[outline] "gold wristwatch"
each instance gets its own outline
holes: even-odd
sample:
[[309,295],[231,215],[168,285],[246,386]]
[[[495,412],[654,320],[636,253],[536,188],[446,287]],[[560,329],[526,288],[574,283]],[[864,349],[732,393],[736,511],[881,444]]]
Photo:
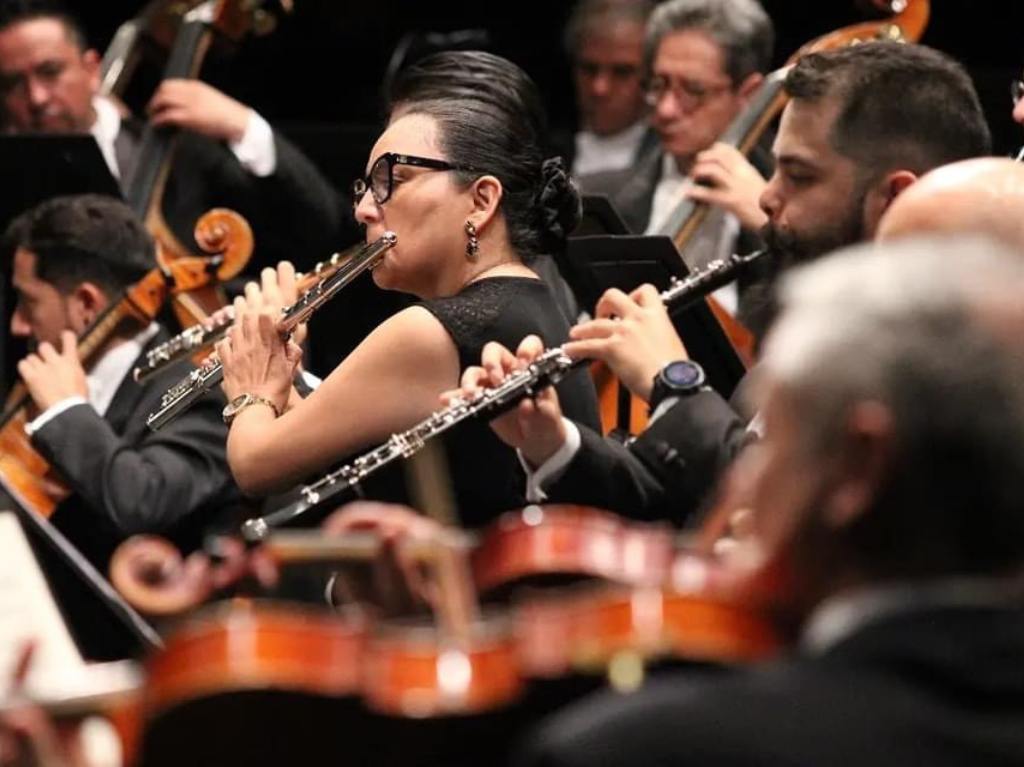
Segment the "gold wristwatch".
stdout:
[[265,397],[246,392],[237,396],[228,403],[224,408],[222,412],[222,417],[225,424],[229,426],[235,418],[241,411],[250,406],[256,404],[262,404],[271,408],[276,418],[280,416],[280,411],[274,402]]

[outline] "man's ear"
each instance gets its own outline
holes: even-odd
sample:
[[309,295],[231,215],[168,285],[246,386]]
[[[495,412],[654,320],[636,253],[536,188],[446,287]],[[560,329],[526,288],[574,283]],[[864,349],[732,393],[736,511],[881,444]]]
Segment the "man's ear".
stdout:
[[872,239],[882,216],[898,195],[911,185],[917,181],[918,177],[914,172],[903,169],[891,171],[884,175],[870,190],[865,199],[865,209],[864,214],[865,230]]
[[844,447],[837,468],[837,481],[824,510],[826,524],[835,529],[847,528],[871,509],[880,487],[891,467],[894,437],[894,427],[890,410],[878,401],[858,402],[849,413],[843,438]]
[[99,317],[102,312],[109,306],[110,302],[105,291],[95,283],[88,281],[77,284],[68,297],[69,318],[73,326],[71,329],[80,334]]
[[485,175],[478,178],[473,182],[471,190],[472,196],[472,211],[469,217],[479,233],[483,233],[487,227],[496,217],[503,194],[503,188],[501,183],[494,175]]
[[90,79],[90,87],[93,94],[98,94],[101,82],[101,56],[95,49],[89,48],[82,53],[82,61]]
[[752,73],[744,79],[736,90],[737,95],[745,105],[751,97],[758,89],[764,81],[764,76],[760,73]]

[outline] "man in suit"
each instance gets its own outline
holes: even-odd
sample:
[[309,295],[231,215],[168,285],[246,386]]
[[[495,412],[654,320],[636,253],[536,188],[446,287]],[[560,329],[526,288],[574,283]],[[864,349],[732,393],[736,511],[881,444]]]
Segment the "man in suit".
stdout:
[[643,82],[644,35],[647,20],[654,6],[652,0],[580,0],[566,26],[566,48],[572,63],[579,128],[574,138],[572,170],[575,176],[585,176],[604,171],[619,171],[631,168],[638,159],[647,155],[657,144],[659,138],[648,123]]
[[[920,46],[885,43],[872,43],[802,58],[786,79],[785,88],[791,99],[784,112],[774,146],[777,167],[760,200],[769,219],[765,234],[778,270],[817,258],[832,249],[873,237],[885,208],[924,171],[953,161],[989,153],[989,132],[970,78],[958,64],[939,52]],[[574,327],[567,349],[572,355],[603,359],[633,393],[650,403],[654,422],[627,448],[561,418],[556,399],[548,392],[537,400],[543,407],[524,402],[517,414],[494,421],[501,434],[523,452],[534,500],[587,503],[638,516],[670,518],[680,525],[688,521],[723,469],[753,436],[747,432],[747,418],[703,384],[702,372],[689,358],[654,289],[644,285],[631,295],[609,290],[596,309],[597,320]],[[494,346],[485,349],[484,376],[473,370],[463,380],[497,382],[519,362],[509,351]],[[528,340],[519,351],[520,362],[540,352],[537,340]]]
[[[250,274],[283,258],[315,263],[335,245],[348,214],[340,197],[307,158],[253,110],[198,80],[167,80],[160,85],[147,106],[151,125],[183,130],[161,208],[172,231],[187,248],[193,243],[191,231],[200,215],[215,206],[231,207],[246,217],[253,227],[256,250],[249,268]],[[83,30],[59,0],[4,0],[0,5],[0,106],[4,127],[10,133],[92,133],[110,169],[125,187],[138,162],[142,124],[124,116],[114,103],[98,94],[100,55],[86,44]]]
[[752,543],[775,572],[787,574],[777,602],[799,626],[800,645],[787,659],[718,676],[676,672],[655,679],[632,696],[603,694],[559,713],[530,741],[519,763],[525,767],[648,764],[781,765],[999,765],[1017,763],[1024,752],[1024,676],[1024,610],[1021,606],[1024,566],[1024,452],[1024,344],[1015,329],[1024,326],[1024,261],[1018,252],[987,240],[946,239],[908,242],[829,257],[785,277],[782,316],[769,335],[756,396],[765,424],[765,437],[740,460],[733,486],[752,511]]
[[164,392],[187,372],[187,366],[177,365],[139,385],[129,373],[145,352],[168,337],[155,322],[141,328],[131,323],[119,325],[86,372],[78,356],[76,338],[122,296],[123,291],[155,267],[154,242],[128,207],[117,201],[97,194],[55,198],[34,209],[21,222],[16,236],[12,274],[18,302],[11,320],[11,334],[28,340],[33,350],[17,367],[35,408],[27,428],[32,447],[51,463],[70,491],[49,520],[103,573],[115,545],[134,533],[164,534],[183,549],[195,549],[205,529],[228,523],[241,498],[228,470],[225,454],[226,429],[221,419],[222,396],[211,391],[194,407],[156,434],[145,427],[146,416],[156,409]]
[[[702,265],[719,255],[733,253],[740,229],[754,234],[765,222],[756,200],[765,181],[737,150],[716,142],[760,86],[771,59],[774,37],[771,21],[756,0],[672,0],[657,7],[648,22],[644,61],[647,94],[651,123],[660,138],[660,148],[646,154],[627,170],[580,179],[585,192],[607,194],[634,232],[659,233],[674,208],[687,198],[712,204],[716,210],[682,256],[691,267]],[[767,166],[766,156],[759,163]]]

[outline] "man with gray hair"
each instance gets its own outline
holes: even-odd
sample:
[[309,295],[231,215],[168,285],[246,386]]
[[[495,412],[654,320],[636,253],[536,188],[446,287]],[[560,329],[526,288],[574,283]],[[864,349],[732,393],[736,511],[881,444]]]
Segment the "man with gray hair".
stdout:
[[[770,64],[774,40],[773,24],[756,0],[672,0],[657,7],[648,22],[644,60],[651,123],[661,141],[661,152],[644,158],[632,171],[581,179],[585,192],[606,193],[634,231],[653,233],[661,229],[672,210],[686,198],[711,204],[717,209],[683,257],[692,268],[723,254],[732,254],[739,228],[754,234],[766,221],[756,202],[765,180],[735,148],[715,143],[757,90]],[[767,155],[757,161],[766,173],[769,166]]]
[[631,168],[638,159],[656,148],[657,136],[648,124],[643,81],[644,36],[647,19],[655,5],[653,0],[581,0],[575,8],[566,28],[565,43],[572,65],[579,125],[579,129],[575,136],[572,169],[575,176]]
[[787,574],[776,603],[800,629],[799,652],[772,665],[723,677],[678,673],[655,680],[631,697],[603,695],[566,710],[544,726],[521,763],[533,767],[576,764],[855,765],[998,765],[1016,763],[1024,751],[1024,679],[1019,672],[1024,662],[1024,513],[1024,335],[1024,257],[985,239],[947,239],[896,243],[846,252],[798,269],[784,281],[781,318],[768,337],[755,392],[765,421],[765,437],[739,460],[730,486],[752,511],[752,541],[765,567]]

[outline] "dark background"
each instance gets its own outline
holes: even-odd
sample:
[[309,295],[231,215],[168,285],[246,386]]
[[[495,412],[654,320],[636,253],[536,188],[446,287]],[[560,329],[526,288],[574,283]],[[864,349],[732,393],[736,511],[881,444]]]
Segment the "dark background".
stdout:
[[[409,32],[443,32],[473,28],[486,29],[491,41],[490,49],[519,63],[536,79],[546,97],[553,127],[566,132],[572,130],[573,110],[569,68],[561,43],[562,29],[571,9],[571,0],[472,0],[377,0],[357,3],[346,0],[294,0],[295,12],[282,19],[273,35],[246,39],[231,56],[215,50],[204,67],[202,77],[255,108],[300,143],[336,183],[345,184],[359,171],[379,124],[379,90],[389,57],[398,41]],[[933,0],[931,22],[922,41],[949,53],[967,65],[982,96],[999,154],[1008,154],[1024,141],[1024,134],[1010,119],[1009,81],[1020,73],[1024,60],[1024,4],[1017,0]],[[806,41],[831,30],[870,18],[861,2],[850,0],[761,0],[775,22],[778,39],[776,57],[779,63]],[[119,22],[137,13],[145,4],[137,0],[109,0],[84,3],[77,9],[94,44],[102,51]],[[159,71],[156,57],[151,57],[125,96],[133,106],[142,105]]]

